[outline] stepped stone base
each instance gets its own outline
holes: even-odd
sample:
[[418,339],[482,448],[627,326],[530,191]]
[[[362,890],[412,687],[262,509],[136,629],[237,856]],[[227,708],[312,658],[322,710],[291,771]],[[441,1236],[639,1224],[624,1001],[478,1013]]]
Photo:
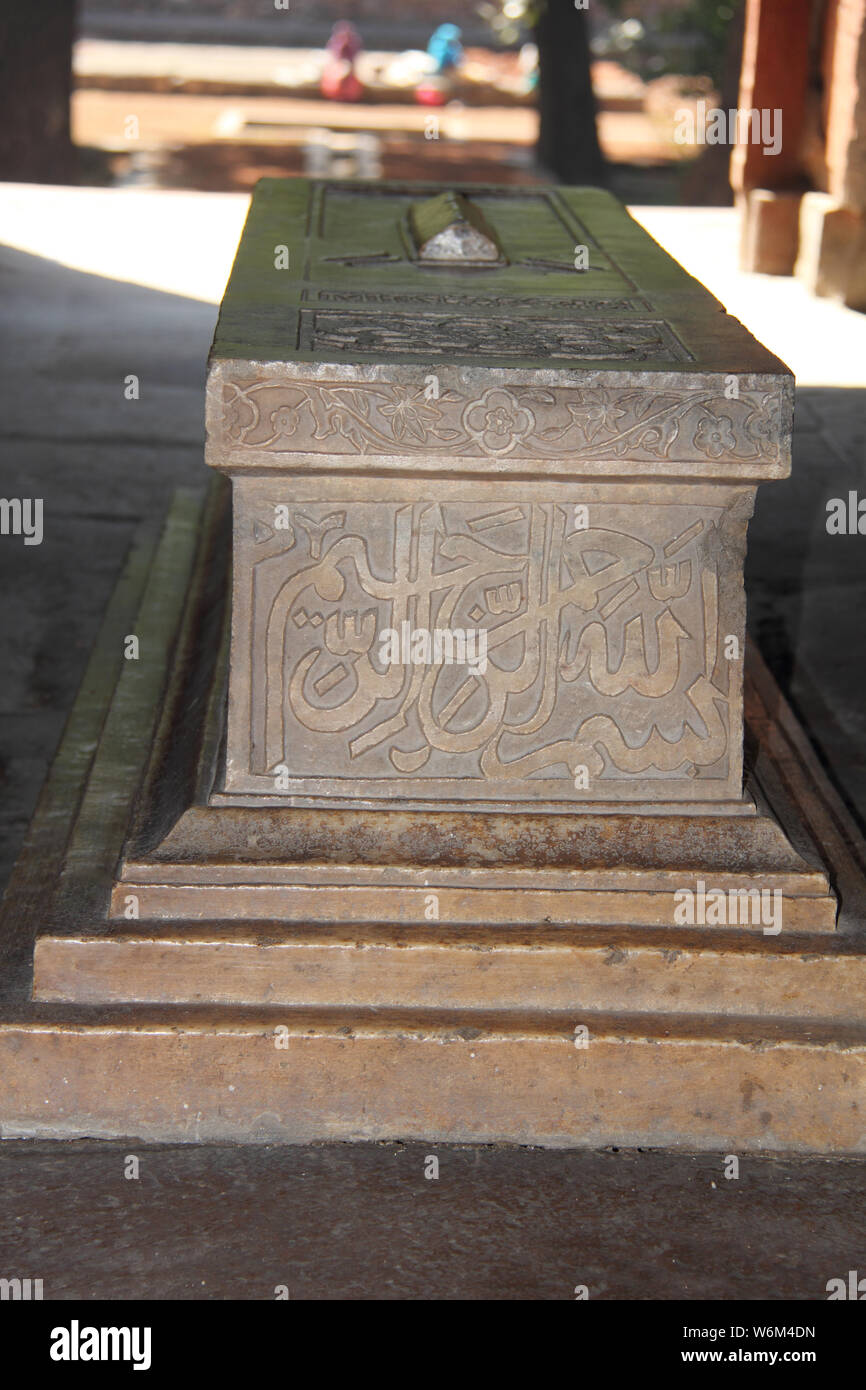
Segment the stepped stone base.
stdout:
[[[747,656],[745,685],[747,796],[694,817],[664,808],[509,816],[494,812],[333,811],[234,803],[219,793],[226,641],[226,497],[219,487],[207,499],[179,493],[161,534],[141,533],[119,584],[8,892],[0,927],[0,1135],[266,1141],[383,1139],[847,1152],[866,1150],[866,882],[863,844],[755,651]],[[777,889],[782,930],[769,933],[760,921],[677,924],[674,894],[704,884],[707,890]],[[123,638],[138,634],[141,659],[123,660]]]

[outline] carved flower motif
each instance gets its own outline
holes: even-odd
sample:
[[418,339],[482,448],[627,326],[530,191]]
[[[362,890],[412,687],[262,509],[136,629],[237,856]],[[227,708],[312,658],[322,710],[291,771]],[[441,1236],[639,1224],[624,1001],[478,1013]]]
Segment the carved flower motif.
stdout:
[[295,433],[299,422],[299,410],[284,404],[272,411],[269,418],[275,436],[286,437]]
[[490,388],[478,399],[467,406],[463,414],[463,425],[469,435],[487,452],[501,455],[511,451],[533,431],[536,421],[533,413],[518,402],[511,392],[500,388]]
[[583,432],[587,441],[591,443],[603,429],[613,434],[617,433],[620,421],[629,413],[615,401],[604,389],[600,388],[592,393],[590,400],[582,401],[580,405],[568,404],[567,408],[574,421]]
[[700,420],[695,433],[694,444],[709,457],[718,459],[726,452],[735,452],[737,443],[731,418],[727,416],[715,417],[707,415]]
[[225,405],[224,419],[226,430],[230,438],[239,442],[257,419],[257,413],[251,402],[242,395],[238,394]]
[[778,402],[771,394],[765,394],[762,398],[760,406],[751,412],[746,422],[749,434],[757,443],[761,451],[772,457],[778,456],[779,423],[777,418]]
[[433,426],[441,417],[440,410],[426,402],[421,394],[400,393],[392,402],[380,405],[379,409],[382,416],[391,419],[394,437],[399,441],[410,437],[424,443]]

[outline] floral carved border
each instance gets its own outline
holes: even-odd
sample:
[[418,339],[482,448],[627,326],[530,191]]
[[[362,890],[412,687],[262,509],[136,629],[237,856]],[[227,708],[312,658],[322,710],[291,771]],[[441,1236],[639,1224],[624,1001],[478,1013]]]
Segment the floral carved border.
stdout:
[[778,462],[781,453],[783,394],[781,390],[745,390],[730,398],[719,390],[703,387],[672,388],[657,392],[638,386],[559,388],[532,386],[494,386],[470,396],[445,388],[437,395],[419,384],[266,381],[223,385],[223,434],[230,446],[273,452],[316,452],[354,455],[455,454],[466,457],[555,458],[577,454],[586,459],[688,460],[729,458],[746,462]]

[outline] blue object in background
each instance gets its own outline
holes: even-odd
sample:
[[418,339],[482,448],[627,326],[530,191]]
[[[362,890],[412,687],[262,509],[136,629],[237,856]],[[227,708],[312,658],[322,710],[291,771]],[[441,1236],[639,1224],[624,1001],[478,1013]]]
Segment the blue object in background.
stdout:
[[443,73],[458,67],[463,57],[460,28],[450,23],[446,23],[439,26],[434,32],[429,41],[427,51],[430,56],[436,60],[438,73]]

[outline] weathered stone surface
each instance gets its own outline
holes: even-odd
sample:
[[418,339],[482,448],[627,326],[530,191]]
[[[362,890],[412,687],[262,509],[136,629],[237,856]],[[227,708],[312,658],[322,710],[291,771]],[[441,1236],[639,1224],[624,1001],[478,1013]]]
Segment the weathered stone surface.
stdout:
[[[741,791],[740,664],[725,659],[722,646],[731,633],[742,651],[744,612],[740,574],[753,492],[749,488],[547,484],[407,482],[243,477],[235,486],[235,618],[226,791],[268,796],[389,802],[394,797],[451,804],[737,799]],[[291,536],[271,524],[281,504],[291,516]],[[589,511],[589,528],[573,529],[578,505]],[[413,663],[419,631],[424,663]],[[287,769],[275,791],[275,768]]]
[[[37,1000],[97,1004],[138,1002],[191,1004],[206,994],[214,1003],[240,1005],[280,1004],[292,1008],[337,1008],[348,998],[359,1008],[460,1009],[520,1009],[529,998],[536,1009],[764,1017],[784,1017],[852,1023],[866,1015],[866,956],[848,940],[832,950],[825,937],[815,940],[798,934],[743,943],[734,932],[648,933],[645,927],[571,928],[567,925],[487,928],[420,923],[400,927],[350,923],[299,925],[273,920],[253,925],[222,922],[219,933],[186,920],[147,929],[117,922],[110,935],[43,936],[37,946],[34,989]],[[799,903],[815,917],[815,899]]]
[[[660,1023],[647,1017],[466,1012],[447,1015],[369,1012],[245,1011],[241,1015],[197,1009],[179,1021],[175,1010],[137,1009],[134,1024],[126,1012],[103,1010],[72,1022],[54,1020],[38,1026],[0,1022],[3,1137],[135,1136],[144,1139],[278,1141],[412,1139],[595,1148],[609,1144],[731,1151],[864,1152],[862,1114],[866,1089],[866,1039],[862,1031],[766,1021]],[[576,1049],[574,1028],[580,1023],[588,1028],[589,1046]],[[279,1027],[285,1029],[285,1048],[274,1045]]]

